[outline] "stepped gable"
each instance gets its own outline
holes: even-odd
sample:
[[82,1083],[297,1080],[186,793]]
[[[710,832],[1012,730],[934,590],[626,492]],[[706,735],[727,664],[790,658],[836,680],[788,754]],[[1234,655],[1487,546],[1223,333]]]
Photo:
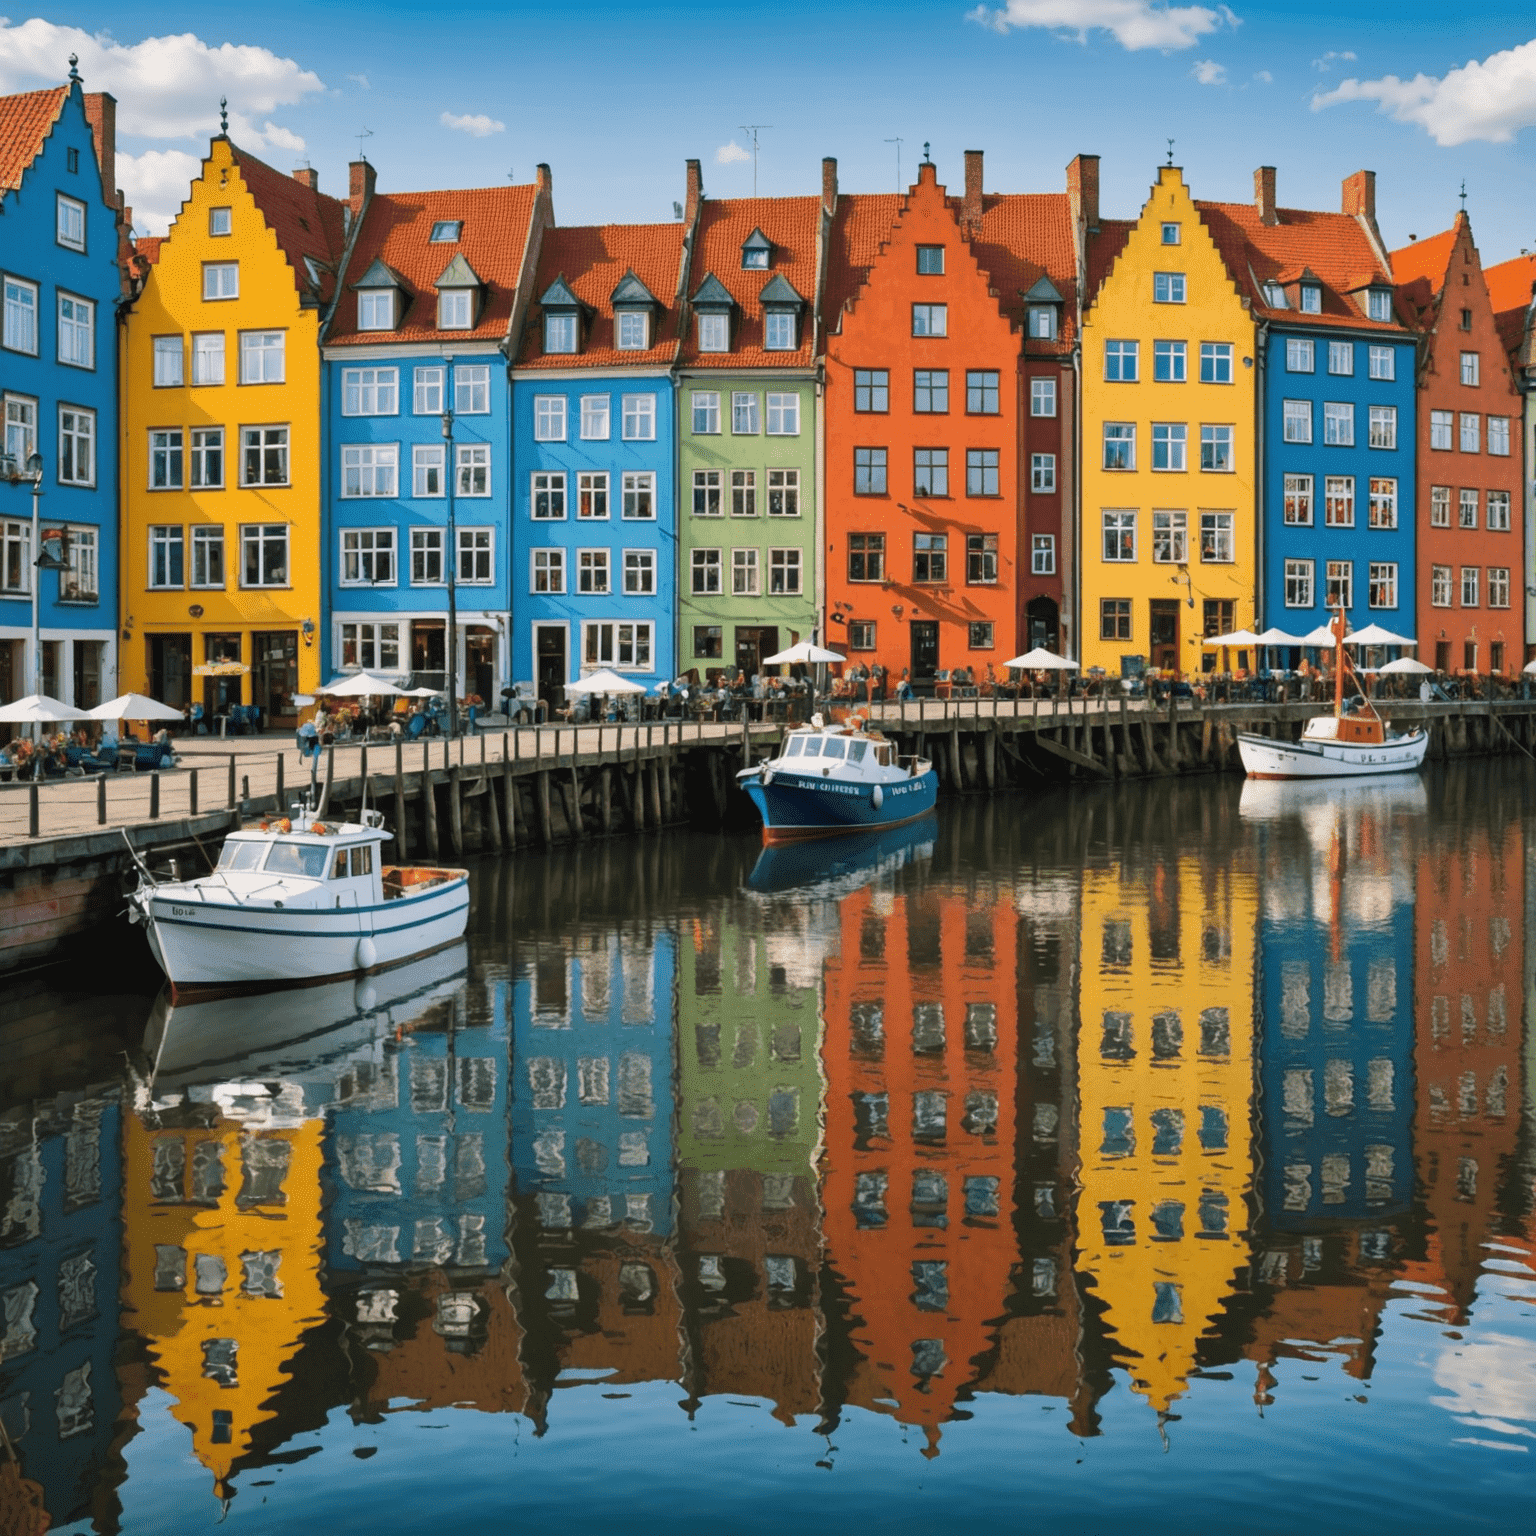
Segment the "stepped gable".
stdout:
[[[230,142],[231,155],[246,186],[289,263],[301,295],[325,304],[335,291],[337,271],[345,249],[343,202],[314,190],[291,175],[285,175]],[[317,276],[313,280],[306,261],[314,262]]]
[[1005,313],[1022,324],[1023,297],[1044,275],[1062,296],[1058,338],[1053,342],[1030,339],[1030,351],[1069,354],[1074,343],[1076,320],[1076,266],[1073,248],[1070,207],[1066,193],[984,195],[982,219],[971,248],[980,266],[988,273]]
[[840,331],[844,306],[854,300],[866,282],[871,269],[898,218],[906,211],[907,198],[899,194],[848,194],[839,196],[832,226],[823,311],[828,332]]
[[[517,366],[525,368],[569,369],[608,366],[627,368],[673,364],[680,350],[676,334],[679,285],[685,228],[681,222],[551,228],[543,236],[539,266]],[[631,271],[655,297],[661,312],[653,331],[655,344],[645,351],[621,351],[616,347],[611,295]],[[556,281],[561,279],[583,304],[582,345],[576,354],[544,355],[541,298]]]
[[[690,285],[696,289],[708,273],[723,285],[738,308],[729,353],[700,353],[695,333],[684,338],[683,359],[688,367],[732,368],[741,366],[806,367],[813,361],[816,337],[813,313],[816,298],[817,246],[822,203],[818,197],[782,197],[776,198],[704,199],[691,259]],[[764,346],[764,321],[761,294],[781,279],[790,285],[803,303],[797,350],[769,352]],[[741,249],[757,230],[772,244],[767,269],[742,267]]]
[[71,87],[65,85],[35,91],[0,97],[0,194],[19,189],[25,174],[41,152],[44,143],[58,120]]

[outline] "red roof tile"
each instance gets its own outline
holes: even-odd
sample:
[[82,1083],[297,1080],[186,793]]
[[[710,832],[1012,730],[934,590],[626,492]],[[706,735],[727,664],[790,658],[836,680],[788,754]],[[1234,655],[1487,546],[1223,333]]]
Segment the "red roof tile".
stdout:
[[971,247],[981,267],[987,272],[1005,314],[1015,319],[1022,316],[1022,297],[1045,275],[1064,298],[1056,343],[1028,342],[1030,351],[1070,352],[1075,324],[1076,268],[1069,201],[1065,193],[984,195],[981,227]]
[[[678,358],[677,295],[684,234],[682,222],[662,224],[550,228],[543,237],[537,275],[517,367],[557,369],[574,367],[670,365]],[[632,270],[662,308],[653,332],[653,346],[645,352],[617,350],[610,297],[627,272]],[[563,278],[585,307],[580,353],[547,355],[543,351],[542,310],[537,300],[559,278]]]
[[1427,280],[1431,294],[1438,292],[1445,277],[1458,233],[1454,224],[1450,229],[1420,241],[1414,242],[1390,253],[1394,277],[1398,284],[1404,286],[1420,280]]
[[57,121],[71,88],[67,85],[30,92],[0,97],[0,193],[19,188],[25,173],[41,151],[43,144]]
[[[469,190],[375,194],[368,205],[348,266],[341,296],[326,335],[327,344],[506,338],[538,189],[532,184]],[[394,332],[358,332],[356,285],[378,259],[404,279],[408,287],[404,312]],[[480,309],[473,330],[438,330],[435,283],[456,254],[461,254],[485,286]],[[433,224],[443,221],[461,221],[460,240],[452,243],[430,241]]]
[[869,272],[893,224],[905,209],[907,198],[898,194],[847,194],[839,197],[832,226],[823,315],[824,325],[829,332],[839,330],[844,305],[854,297],[867,279]]
[[1087,259],[1087,293],[1084,300],[1085,311],[1093,304],[1102,285],[1109,275],[1135,227],[1136,220],[1101,219],[1098,230],[1089,236]]
[[[293,271],[301,295],[312,296],[324,303],[331,297],[345,246],[343,201],[315,191],[293,177],[277,171],[231,143],[231,152],[246,186],[274,234]],[[304,258],[315,261],[319,281],[312,280]]]
[[[733,350],[727,353],[699,353],[695,334],[683,339],[682,357],[688,367],[803,367],[811,364],[815,342],[813,311],[816,302],[817,246],[822,203],[818,197],[779,197],[775,198],[709,199],[703,202],[688,283],[691,296],[710,273],[729,291],[739,307]],[[800,330],[801,346],[794,352],[767,351],[763,345],[763,314],[757,295],[777,276],[782,276],[805,301]],[[742,269],[740,249],[756,228],[774,245],[768,269]]]
[[1513,352],[1525,346],[1527,338],[1527,323],[1532,301],[1532,286],[1536,281],[1536,255],[1523,255],[1484,270],[1484,275],[1498,328],[1506,349]]

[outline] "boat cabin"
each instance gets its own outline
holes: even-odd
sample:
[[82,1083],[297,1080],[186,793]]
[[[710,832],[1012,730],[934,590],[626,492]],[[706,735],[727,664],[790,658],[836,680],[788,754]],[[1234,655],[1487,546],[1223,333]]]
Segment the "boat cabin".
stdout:
[[849,734],[839,734],[832,731],[795,731],[787,737],[782,755],[786,759],[800,758],[807,759],[820,757],[825,760],[845,760],[853,764],[862,764],[872,750],[874,763],[880,766],[891,766],[891,744],[887,741]]

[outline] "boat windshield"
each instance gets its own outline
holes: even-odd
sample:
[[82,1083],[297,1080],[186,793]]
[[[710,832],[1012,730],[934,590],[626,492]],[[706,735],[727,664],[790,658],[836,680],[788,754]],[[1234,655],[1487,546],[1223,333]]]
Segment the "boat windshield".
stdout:
[[804,738],[797,736],[791,736],[787,742],[784,755],[789,756],[801,755],[804,743]]
[[850,761],[857,763],[864,761],[868,748],[868,742],[860,740],[853,740],[848,743],[848,756]]
[[222,848],[217,867],[221,871],[250,871],[259,868],[267,847],[265,843],[257,841],[227,841]]
[[278,840],[272,842],[264,868],[265,872],[286,875],[296,875],[319,879],[325,878],[330,852],[325,846]]
[[829,758],[843,758],[845,754],[846,742],[841,738],[828,737],[824,740],[822,756]]
[[804,737],[804,756],[813,757],[821,755],[822,747],[822,738],[816,736]]

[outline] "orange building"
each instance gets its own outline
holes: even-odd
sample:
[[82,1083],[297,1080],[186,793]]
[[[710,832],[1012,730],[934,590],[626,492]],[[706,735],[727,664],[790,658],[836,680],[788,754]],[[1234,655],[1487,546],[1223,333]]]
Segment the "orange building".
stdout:
[[1461,211],[1451,229],[1393,252],[1390,260],[1398,289],[1426,336],[1419,373],[1418,446],[1418,632],[1421,658],[1440,671],[1515,676],[1523,664],[1525,559],[1521,438],[1524,402],[1511,371],[1467,215]]
[[995,1322],[1003,1312],[1018,1254],[1011,1219],[1015,1133],[1013,1077],[1018,1036],[1014,986],[1014,914],[1006,901],[979,903],[961,891],[915,886],[909,889],[863,888],[839,905],[840,954],[825,964],[824,996],[827,1097],[823,1190],[828,1265],[846,1292],[848,1343],[860,1359],[838,1386],[840,1399],[923,1428],[931,1456],[960,1391],[976,1384],[979,1370],[996,1346]]

